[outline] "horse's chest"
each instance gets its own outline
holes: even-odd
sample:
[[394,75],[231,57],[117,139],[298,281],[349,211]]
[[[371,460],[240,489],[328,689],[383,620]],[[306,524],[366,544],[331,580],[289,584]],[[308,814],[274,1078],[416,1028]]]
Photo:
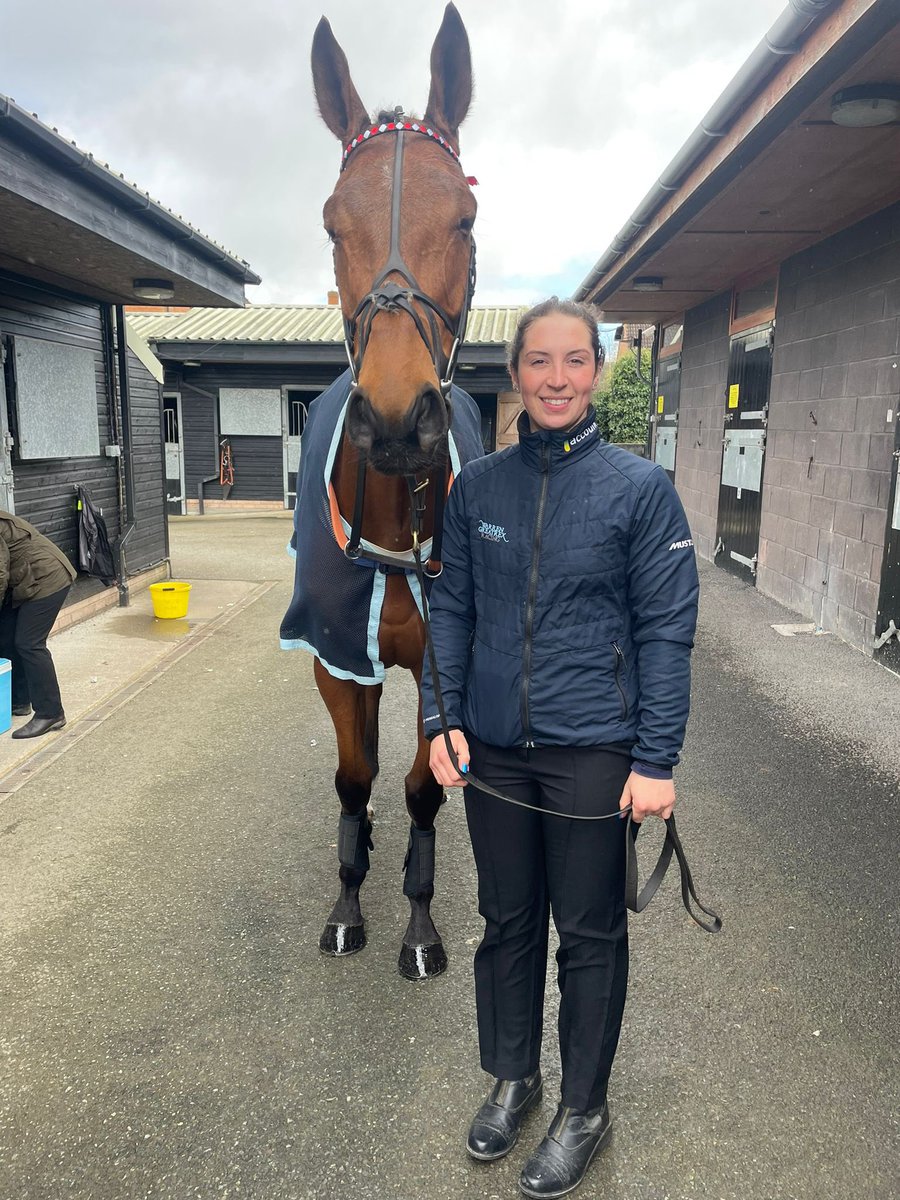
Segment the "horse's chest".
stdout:
[[416,604],[405,577],[400,575],[389,575],[386,579],[385,595],[378,632],[379,646],[379,655],[385,667],[399,666],[412,670],[419,670],[424,652],[424,627]]

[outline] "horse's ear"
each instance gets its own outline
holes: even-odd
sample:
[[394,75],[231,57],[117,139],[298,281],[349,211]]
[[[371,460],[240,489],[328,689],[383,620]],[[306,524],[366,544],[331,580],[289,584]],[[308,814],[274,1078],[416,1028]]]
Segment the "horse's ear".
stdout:
[[446,7],[443,20],[431,51],[431,86],[426,111],[426,119],[454,142],[458,142],[458,130],[468,111],[472,94],[472,75],[470,49],[465,27],[454,4],[449,2]]
[[329,21],[323,16],[318,24],[313,38],[311,60],[315,95],[321,116],[327,126],[344,145],[368,123],[368,115],[352,81],[346,56],[334,36]]

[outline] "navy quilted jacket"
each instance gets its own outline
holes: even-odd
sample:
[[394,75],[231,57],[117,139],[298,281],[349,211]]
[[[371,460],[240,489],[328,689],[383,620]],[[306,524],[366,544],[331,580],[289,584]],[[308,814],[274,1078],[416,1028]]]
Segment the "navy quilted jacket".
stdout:
[[[691,535],[681,503],[666,473],[658,466],[602,440],[591,410],[577,430],[530,432],[523,413],[518,445],[467,464],[451,490],[445,516],[443,572],[431,591],[431,624],[448,722],[498,746],[625,746],[635,761],[664,778],[678,760],[689,710],[690,656],[696,624],[698,579]],[[433,737],[440,727],[427,656],[422,689],[426,735]]]

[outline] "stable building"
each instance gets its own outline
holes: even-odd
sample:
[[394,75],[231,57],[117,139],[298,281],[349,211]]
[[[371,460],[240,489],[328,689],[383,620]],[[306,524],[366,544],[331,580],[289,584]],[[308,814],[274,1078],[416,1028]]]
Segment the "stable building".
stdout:
[[[83,487],[104,517],[116,557],[120,601],[127,602],[129,583],[159,578],[168,555],[161,420],[162,367],[139,336],[126,328],[122,306],[146,298],[165,298],[184,305],[243,305],[245,284],[260,282],[248,266],[4,96],[0,98],[0,506],[30,521],[77,563],[77,488]],[[69,596],[70,605],[101,589],[101,583],[80,578]]]
[[607,321],[656,325],[652,403],[653,456],[669,471],[686,507],[699,554],[866,652],[900,670],[900,419],[900,10],[894,0],[805,0],[786,9],[578,289],[577,297],[596,302]]
[[[293,509],[303,427],[309,403],[347,368],[341,309],[336,305],[252,305],[239,311],[203,308],[186,311],[128,311],[127,326],[147,342],[165,368],[163,392],[167,506],[173,516],[212,508]],[[454,381],[472,395],[481,410],[483,443],[488,451],[514,437],[514,419],[519,407],[506,369],[505,349],[522,309],[516,307],[474,308],[470,314]]]

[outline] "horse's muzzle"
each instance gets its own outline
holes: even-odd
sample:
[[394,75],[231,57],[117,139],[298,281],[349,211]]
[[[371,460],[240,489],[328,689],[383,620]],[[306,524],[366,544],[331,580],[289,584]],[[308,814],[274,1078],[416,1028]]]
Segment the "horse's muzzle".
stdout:
[[350,393],[345,428],[352,444],[367,456],[373,468],[383,474],[409,474],[428,469],[445,450],[448,421],[447,405],[437,388],[424,386],[401,419],[385,416],[372,401],[364,388],[357,386]]

